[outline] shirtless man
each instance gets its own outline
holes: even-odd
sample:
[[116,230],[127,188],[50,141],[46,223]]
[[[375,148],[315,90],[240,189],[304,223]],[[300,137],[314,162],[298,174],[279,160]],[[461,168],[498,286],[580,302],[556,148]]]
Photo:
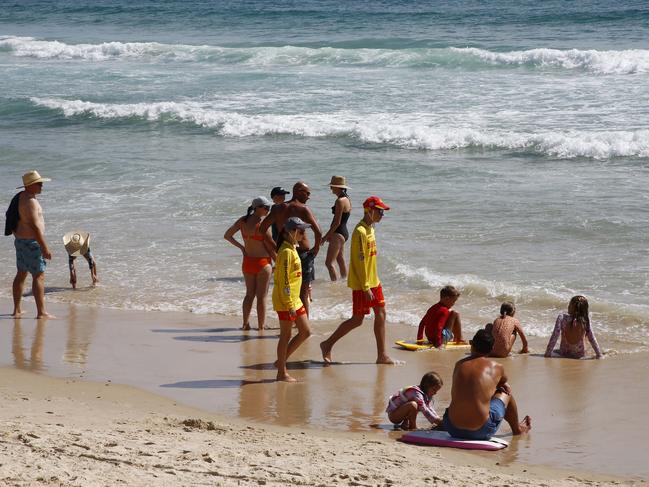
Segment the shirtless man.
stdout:
[[322,235],[321,230],[314,215],[306,204],[310,196],[310,189],[306,183],[299,181],[293,187],[292,199],[284,203],[280,203],[273,206],[270,213],[262,222],[260,226],[260,233],[265,233],[270,226],[275,224],[280,234],[287,219],[293,217],[297,217],[310,225],[314,235],[314,243],[313,247],[309,248],[309,242],[306,238],[300,242],[300,247],[298,250],[302,264],[302,275],[303,277],[300,298],[308,314],[309,308],[309,296],[310,282],[309,278],[313,278],[313,260],[319,251],[321,243]]
[[24,186],[24,190],[18,196],[18,218],[11,230],[15,238],[17,273],[13,282],[13,292],[14,310],[11,316],[20,317],[23,313],[21,303],[24,286],[28,273],[32,275],[32,291],[37,307],[37,318],[55,318],[46,311],[44,294],[45,288],[45,276],[46,260],[51,260],[51,252],[45,240],[45,225],[41,206],[37,200],[37,195],[42,192],[43,183],[51,179],[42,178],[37,171],[31,171],[22,176]]
[[446,430],[452,437],[474,440],[487,440],[495,434],[504,418],[509,424],[514,435],[526,434],[531,428],[531,418],[527,416],[519,422],[517,406],[502,365],[486,358],[493,346],[493,336],[482,328],[475,335],[471,343],[471,355],[457,362],[454,369],[451,396],[451,402],[444,415],[443,423]]

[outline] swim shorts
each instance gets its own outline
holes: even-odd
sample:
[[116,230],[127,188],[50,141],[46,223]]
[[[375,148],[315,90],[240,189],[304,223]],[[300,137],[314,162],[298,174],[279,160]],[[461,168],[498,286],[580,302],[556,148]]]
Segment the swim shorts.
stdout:
[[310,251],[301,251],[297,250],[301,261],[302,269],[302,280],[303,284],[308,284],[315,280],[315,267],[314,263],[315,257]]
[[359,290],[352,290],[352,294],[353,308],[352,315],[366,315],[370,313],[370,309],[376,307],[385,307],[385,302],[381,284],[379,286],[370,289],[373,296],[373,300],[366,300],[365,291]]
[[288,311],[276,311],[278,316],[279,321],[288,321],[295,322],[298,316],[304,315],[306,314],[306,310],[303,305],[302,307],[301,307],[297,310],[295,315],[291,316]]
[[22,272],[28,272],[34,275],[45,272],[46,267],[46,263],[43,257],[40,245],[35,239],[20,239],[16,238],[14,243],[16,250],[16,265],[18,270]]
[[267,265],[271,265],[271,261],[270,257],[256,257],[244,256],[242,264],[242,272],[250,274],[257,274]]
[[503,401],[497,398],[491,398],[490,405],[489,417],[483,426],[477,430],[467,430],[455,427],[450,420],[447,409],[443,417],[443,423],[446,430],[452,437],[473,440],[487,440],[494,436],[498,429],[505,415],[506,407]]

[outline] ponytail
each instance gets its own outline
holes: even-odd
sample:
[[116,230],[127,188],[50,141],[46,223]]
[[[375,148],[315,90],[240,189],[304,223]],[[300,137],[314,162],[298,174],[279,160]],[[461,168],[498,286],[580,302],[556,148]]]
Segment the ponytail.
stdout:
[[249,206],[245,215],[242,217],[243,221],[247,221],[248,218],[254,213],[255,209],[253,206]]

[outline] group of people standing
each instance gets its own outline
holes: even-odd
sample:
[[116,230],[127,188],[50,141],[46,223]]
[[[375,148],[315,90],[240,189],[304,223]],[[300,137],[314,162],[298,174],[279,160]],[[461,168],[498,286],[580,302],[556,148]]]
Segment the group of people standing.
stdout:
[[[347,224],[352,208],[351,200],[347,192],[349,188],[343,176],[332,176],[329,186],[336,199],[332,209],[333,218],[329,229],[323,234],[315,216],[306,204],[311,194],[309,186],[301,181],[294,185],[291,200],[284,201],[288,192],[278,186],[271,191],[272,203],[262,195],[254,199],[245,215],[238,219],[225,233],[224,238],[243,252],[242,270],[247,288],[243,303],[243,330],[250,330],[250,317],[253,301],[257,301],[258,329],[263,330],[266,320],[266,302],[273,261],[275,265],[272,301],[280,323],[277,365],[277,380],[295,382],[286,369],[286,360],[311,334],[308,318],[311,288],[311,283],[314,279],[314,260],[323,241],[329,244],[325,262],[331,281],[346,277],[352,292],[352,317],[341,324],[328,339],[320,344],[324,361],[331,362],[331,351],[337,341],[362,323],[366,314],[375,311],[374,329],[377,345],[377,363],[393,364],[394,360],[388,356],[385,343],[385,302],[377,268],[377,248],[374,227],[390,207],[377,196],[370,196],[363,203],[363,217],[350,235]],[[351,238],[349,270],[344,257],[345,242]],[[313,231],[313,245],[306,233],[307,228]],[[298,329],[297,335],[291,337],[293,325]],[[238,231],[241,235],[243,243],[234,238]]]

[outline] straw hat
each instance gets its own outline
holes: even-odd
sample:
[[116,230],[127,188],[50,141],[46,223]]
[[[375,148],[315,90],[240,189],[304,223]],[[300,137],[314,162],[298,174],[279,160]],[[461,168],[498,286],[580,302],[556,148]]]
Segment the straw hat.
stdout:
[[67,252],[71,256],[76,256],[85,255],[88,251],[89,248],[90,234],[86,232],[76,230],[66,233],[63,237],[63,242]]
[[52,181],[48,178],[44,178],[35,170],[25,173],[22,177],[23,185],[16,188],[17,189],[30,186],[30,185],[42,182]]
[[343,176],[331,176],[331,181],[329,185],[330,187],[334,187],[347,189],[351,189],[346,183],[346,178]]

